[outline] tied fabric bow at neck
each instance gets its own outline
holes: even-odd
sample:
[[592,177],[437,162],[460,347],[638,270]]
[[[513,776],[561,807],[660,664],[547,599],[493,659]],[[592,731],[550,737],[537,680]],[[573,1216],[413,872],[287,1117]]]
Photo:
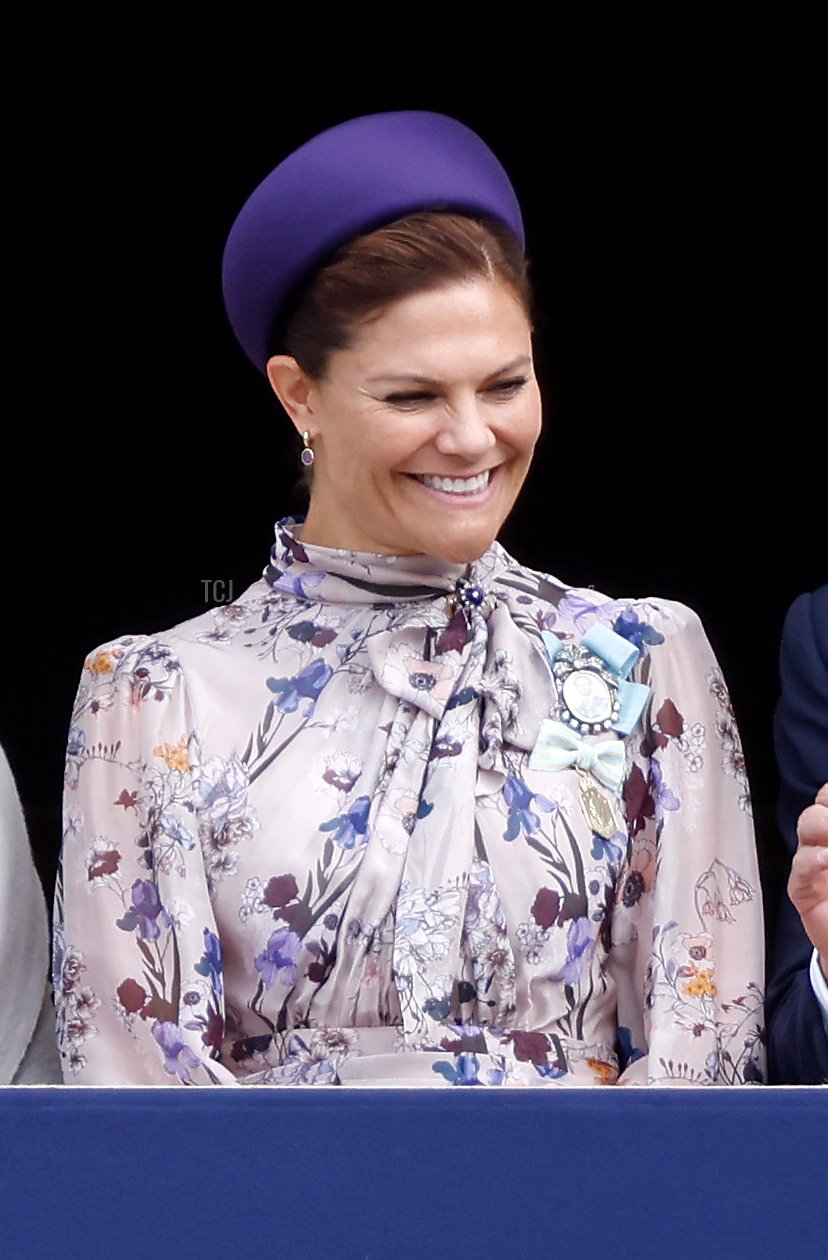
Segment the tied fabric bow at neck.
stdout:
[[[284,619],[283,643],[312,644],[315,632],[332,639],[300,657],[320,685],[298,713],[314,707],[315,722],[333,723],[341,712],[354,711],[356,694],[363,708],[359,720],[384,736],[375,780],[364,792],[367,813],[351,818],[353,877],[347,900],[347,921],[388,932],[394,992],[387,1009],[399,1008],[401,1044],[408,1050],[442,1051],[449,1015],[455,1010],[454,979],[467,973],[467,912],[478,867],[477,798],[483,794],[499,799],[512,771],[507,749],[526,751],[554,698],[551,676],[537,641],[535,609],[548,613],[548,604],[534,597],[530,579],[496,543],[470,566],[424,556],[392,557],[337,551],[304,543],[293,522],[281,522],[266,579],[276,597],[270,616]],[[356,975],[363,964],[365,935],[344,935],[336,966],[339,977]],[[325,1024],[327,1005],[340,1000],[334,983],[313,994],[315,1018]],[[509,599],[517,584],[528,600],[517,604],[517,618]],[[310,690],[308,673],[301,680]]]

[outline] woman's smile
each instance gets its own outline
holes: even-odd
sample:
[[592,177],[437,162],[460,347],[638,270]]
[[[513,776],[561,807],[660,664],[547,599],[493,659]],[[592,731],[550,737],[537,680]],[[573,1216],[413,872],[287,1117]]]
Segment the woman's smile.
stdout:
[[453,495],[461,495],[465,497],[481,492],[489,486],[492,475],[492,470],[485,471],[466,477],[447,476],[428,474],[410,474],[421,484],[430,489]]

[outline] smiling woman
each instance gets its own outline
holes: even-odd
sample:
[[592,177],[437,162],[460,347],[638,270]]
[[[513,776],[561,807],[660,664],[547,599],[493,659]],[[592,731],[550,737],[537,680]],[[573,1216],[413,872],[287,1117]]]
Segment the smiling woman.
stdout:
[[[235,601],[155,636],[123,636],[89,654],[78,691],[68,743],[64,847],[55,918],[54,972],[64,1079],[90,1084],[422,1085],[733,1084],[763,1080],[762,918],[749,798],[729,695],[697,616],[681,604],[582,591],[520,565],[496,541],[527,474],[541,427],[521,213],[508,176],[482,140],[453,118],[407,110],[351,120],[314,138],[278,165],[248,199],[230,231],[224,258],[224,300],[238,342],[269,382],[304,443],[300,461],[314,470],[306,518],[280,520],[264,576]],[[550,492],[550,523],[577,529],[577,515]]]

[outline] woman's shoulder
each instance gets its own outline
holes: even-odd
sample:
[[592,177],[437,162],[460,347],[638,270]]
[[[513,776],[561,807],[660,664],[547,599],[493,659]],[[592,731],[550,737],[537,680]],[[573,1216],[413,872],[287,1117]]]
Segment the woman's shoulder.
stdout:
[[623,627],[629,627],[633,634],[638,625],[651,626],[655,632],[668,636],[694,636],[704,633],[702,619],[693,607],[681,601],[668,597],[648,595],[631,597],[616,601],[622,605],[616,617]]
[[147,632],[125,633],[101,642],[85,654],[83,669],[93,674],[114,675],[151,665],[172,667],[193,649],[215,650],[233,642],[239,632],[252,619],[261,620],[263,606],[275,598],[266,583],[260,580],[252,584],[235,600],[211,606],[204,611],[160,630]]
[[567,636],[582,637],[595,623],[602,623],[640,646],[661,643],[667,637],[704,634],[701,618],[691,606],[672,598],[654,595],[638,596],[611,594],[589,586],[572,585],[549,573],[520,564],[504,553],[509,562],[497,579],[498,586],[531,597],[548,606],[547,627]]

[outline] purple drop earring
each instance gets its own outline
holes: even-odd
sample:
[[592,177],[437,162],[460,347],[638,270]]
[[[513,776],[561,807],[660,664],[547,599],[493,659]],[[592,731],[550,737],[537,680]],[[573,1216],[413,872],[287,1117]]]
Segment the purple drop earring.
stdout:
[[301,463],[305,467],[310,467],[314,462],[315,457],[310,442],[310,435],[307,431],[302,434],[303,446],[300,456]]

